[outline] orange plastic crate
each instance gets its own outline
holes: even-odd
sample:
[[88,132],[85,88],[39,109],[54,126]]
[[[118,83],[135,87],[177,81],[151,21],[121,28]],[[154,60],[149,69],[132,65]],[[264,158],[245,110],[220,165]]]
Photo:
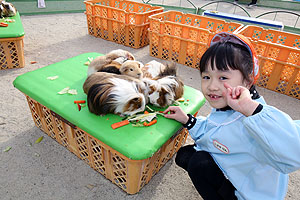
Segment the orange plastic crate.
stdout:
[[177,11],[168,11],[166,12],[156,14],[149,17],[150,21],[149,38],[150,36],[150,55],[162,59],[171,60],[190,67],[198,68],[201,57],[206,50],[213,35],[218,32],[233,32],[241,28],[244,25],[233,22],[227,22],[223,20],[192,14],[187,14]]
[[127,46],[134,48],[139,48],[145,46],[149,44],[148,30],[150,25],[148,17],[151,15],[161,12],[163,12],[163,7],[156,6],[152,6],[148,4],[139,3],[131,1],[115,0],[89,0],[84,2],[86,5],[86,12],[85,12],[87,19],[88,31],[90,35],[121,44]]
[[23,40],[24,36],[20,37],[12,38],[0,38],[0,68],[1,70],[6,69],[19,68],[23,68],[25,64],[23,46],[24,48],[24,45]]
[[129,194],[134,194],[140,191],[151,179],[173,156],[185,142],[188,134],[187,129],[179,129],[152,157],[142,160],[133,160],[128,158],[99,140],[95,138],[75,125],[65,119],[33,99],[26,95],[25,94],[35,125],[52,138],[83,160],[93,168],[122,189]]
[[252,25],[248,25],[237,31],[237,32],[253,40],[258,40],[265,41],[276,44],[279,44],[290,47],[294,47],[300,49],[300,35],[282,31],[269,29],[265,29],[261,27]]
[[259,59],[260,72],[260,76],[257,82],[257,85],[268,89],[300,99],[300,35],[290,33],[286,32],[268,29],[264,29],[260,27],[254,26],[249,25],[238,31],[237,32],[249,38],[253,44],[257,52]]

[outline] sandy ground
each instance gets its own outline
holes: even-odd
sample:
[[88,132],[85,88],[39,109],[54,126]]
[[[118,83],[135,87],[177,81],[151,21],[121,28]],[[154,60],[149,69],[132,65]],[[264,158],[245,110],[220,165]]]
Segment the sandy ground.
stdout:
[[[55,141],[46,135],[39,129],[35,127],[27,104],[24,95],[12,86],[12,82],[19,75],[86,52],[94,52],[107,53],[112,50],[120,48],[130,51],[142,62],[154,60],[162,61],[149,55],[149,46],[139,49],[133,49],[126,47],[88,35],[85,14],[79,13],[77,14],[67,14],[28,16],[21,17],[26,35],[24,39],[25,46],[24,51],[26,64],[25,68],[0,71],[1,82],[0,115],[0,198],[4,200],[26,199],[38,200],[42,199],[49,200],[72,199],[76,200],[89,199],[139,199],[144,200],[151,199],[155,200],[160,199],[174,200],[172,199],[192,200],[201,199],[185,172],[174,164],[174,159],[170,160],[137,195],[127,195],[125,192],[88,166],[88,165]],[[299,100],[261,88],[259,90],[269,104],[277,107],[287,113],[294,119],[300,119],[300,104]],[[179,73],[184,79],[185,84],[200,90],[199,73],[194,69],[179,65]],[[293,200],[300,199],[300,170],[290,175],[289,189],[286,198]],[[208,115],[210,108],[206,103],[200,110],[201,115]],[[45,136],[40,144],[33,144],[41,136]],[[8,146],[12,147],[10,151],[3,152]],[[37,64],[30,64],[30,61],[37,61]]]

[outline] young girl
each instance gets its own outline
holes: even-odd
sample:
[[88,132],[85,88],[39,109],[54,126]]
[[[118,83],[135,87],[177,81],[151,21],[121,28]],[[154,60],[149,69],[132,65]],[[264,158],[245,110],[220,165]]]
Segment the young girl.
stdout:
[[242,199],[265,200],[284,199],[288,184],[288,174],[300,168],[300,121],[293,121],[288,115],[273,107],[266,104],[264,100],[255,89],[254,84],[259,74],[257,58],[253,47],[247,38],[241,35],[222,32],[215,35],[212,40],[210,47],[203,55],[200,62],[201,85],[202,91],[207,101],[213,108],[211,114],[207,117],[200,116],[196,118],[189,114],[185,114],[180,107],[172,106],[164,111],[166,118],[174,119],[180,122],[187,128],[195,144],[182,147],[178,152],[175,159],[175,163],[187,171],[195,187],[203,199]]

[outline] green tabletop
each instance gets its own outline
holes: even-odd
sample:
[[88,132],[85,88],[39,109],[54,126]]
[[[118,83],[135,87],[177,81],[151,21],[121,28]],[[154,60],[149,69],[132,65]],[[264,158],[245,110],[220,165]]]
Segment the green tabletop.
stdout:
[[[104,116],[98,116],[89,112],[88,107],[84,107],[79,111],[76,104],[74,104],[74,100],[86,100],[87,96],[83,91],[82,86],[86,78],[87,67],[84,63],[88,61],[88,58],[94,58],[103,54],[95,53],[87,53],[29,72],[17,77],[13,83],[16,88],[27,95],[61,116],[86,132],[127,157],[134,160],[142,160],[150,157],[175,133],[183,126],[174,120],[168,119],[158,115],[157,123],[148,127],[135,127],[130,124],[116,129],[111,129],[111,124],[123,120],[120,116],[113,114],[108,114]],[[180,106],[188,113],[195,114],[205,102],[205,100],[201,92],[185,85],[184,98],[189,100],[188,105],[180,102]],[[65,94],[61,95],[57,93],[68,86],[71,89],[77,89],[78,95]],[[59,76],[54,80],[46,79],[53,76]],[[152,106],[150,107],[156,110],[164,110]]]
[[[8,26],[6,27],[0,27],[0,39],[3,38],[14,38],[24,36],[25,33],[24,32],[23,26],[18,11],[16,15],[12,17],[8,17],[3,19],[0,19],[0,22],[4,22],[8,24]],[[5,19],[9,19],[16,20],[13,22],[6,22]]]

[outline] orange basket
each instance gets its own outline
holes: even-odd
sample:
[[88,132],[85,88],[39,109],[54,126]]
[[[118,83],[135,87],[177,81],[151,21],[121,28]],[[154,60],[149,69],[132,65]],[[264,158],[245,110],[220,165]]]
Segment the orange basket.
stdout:
[[237,32],[247,37],[251,40],[255,48],[259,58],[260,76],[257,82],[257,85],[280,93],[288,95],[295,98],[300,99],[300,35],[290,33],[286,32],[268,29],[264,29],[260,27],[254,26],[249,25],[241,29]]
[[26,95],[25,94],[35,125],[52,138],[83,160],[90,166],[129,194],[134,194],[140,191],[151,179],[173,156],[185,142],[188,134],[187,129],[180,129],[151,157],[143,160],[133,160],[128,158],[99,140],[95,138],[75,125],[60,116],[48,108]]
[[150,25],[148,17],[151,15],[161,12],[163,12],[163,7],[156,6],[152,6],[148,4],[139,3],[131,1],[121,0],[89,0],[84,2],[86,5],[86,12],[85,12],[87,19],[88,31],[90,35],[121,44],[127,46],[134,48],[139,48],[145,46],[149,44],[148,31],[149,25]]
[[23,68],[25,64],[23,46],[24,48],[24,45],[23,40],[24,36],[20,37],[12,38],[0,38],[0,68],[1,70],[6,69],[19,68]]
[[206,50],[213,35],[218,32],[233,32],[240,29],[243,25],[235,22],[227,22],[223,20],[192,14],[187,14],[177,11],[168,11],[161,13],[149,16],[150,22],[149,34],[150,40],[150,55],[162,59],[171,60],[190,67],[197,68],[199,67],[200,58]]

